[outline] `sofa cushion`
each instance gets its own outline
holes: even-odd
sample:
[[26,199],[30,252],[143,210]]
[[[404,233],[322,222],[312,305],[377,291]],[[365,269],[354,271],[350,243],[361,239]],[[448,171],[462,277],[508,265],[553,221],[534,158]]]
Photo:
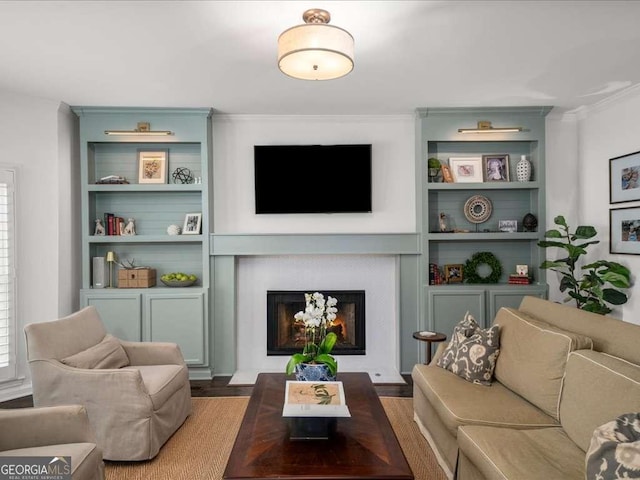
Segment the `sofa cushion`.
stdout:
[[471,424],[518,428],[531,428],[560,426],[558,422],[519,396],[509,390],[498,382],[494,382],[490,388],[468,382],[447,370],[431,365],[415,365],[412,374],[415,388],[419,388],[436,411],[452,436],[456,436],[458,427]]
[[532,403],[554,418],[559,419],[559,402],[565,366],[569,352],[578,349],[591,348],[592,342],[588,337],[563,330],[510,308],[500,308],[494,320],[494,325],[501,325],[501,353],[495,371],[495,378],[505,386]]
[[437,365],[443,367],[470,382],[482,385],[490,385],[499,352],[499,326],[494,326],[490,329],[484,330],[478,325],[473,317],[467,312],[464,319],[454,328],[452,340],[447,347],[442,357],[438,358]]
[[[521,430],[479,426],[465,426],[460,428],[458,435],[458,442],[460,450],[486,479],[498,479],[537,480],[541,479],[584,480],[584,453],[568,437],[561,428],[548,428]],[[459,478],[463,478],[465,472],[459,471]]]
[[637,478],[640,470],[640,413],[627,413],[597,428],[594,432],[586,458],[586,480],[596,480],[606,478]]
[[593,433],[596,428],[627,412],[640,412],[640,367],[625,360],[606,354],[589,350],[581,350],[570,353],[568,360],[560,404],[560,419],[563,427],[571,439],[584,451],[588,450]]
[[118,339],[108,333],[101,342],[87,349],[73,355],[60,359],[61,362],[72,367],[87,369],[105,369],[120,368],[129,365],[129,360],[125,352]]

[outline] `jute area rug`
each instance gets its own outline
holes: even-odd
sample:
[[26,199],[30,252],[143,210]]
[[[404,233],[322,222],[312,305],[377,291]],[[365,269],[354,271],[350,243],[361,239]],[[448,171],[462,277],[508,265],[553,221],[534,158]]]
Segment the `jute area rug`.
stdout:
[[[248,397],[209,397],[205,398],[193,398],[193,412],[183,425],[169,440],[153,460],[145,462],[106,462],[106,480],[218,480],[222,478],[227,461],[249,400]],[[382,397],[381,401],[407,459],[416,480],[447,480],[438,464],[432,451],[413,420],[412,398],[402,398]]]

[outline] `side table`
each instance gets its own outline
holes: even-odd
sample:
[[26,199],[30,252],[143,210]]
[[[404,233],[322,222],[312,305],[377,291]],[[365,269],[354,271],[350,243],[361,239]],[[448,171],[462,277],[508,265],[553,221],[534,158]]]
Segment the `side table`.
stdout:
[[431,363],[432,357],[431,344],[440,342],[445,341],[447,337],[445,334],[436,332],[432,335],[422,335],[421,332],[413,332],[413,338],[421,341],[426,342],[426,354],[427,360],[425,364]]

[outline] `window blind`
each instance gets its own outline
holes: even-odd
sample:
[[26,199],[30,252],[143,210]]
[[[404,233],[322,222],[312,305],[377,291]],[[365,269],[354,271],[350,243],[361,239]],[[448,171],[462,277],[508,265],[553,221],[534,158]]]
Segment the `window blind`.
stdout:
[[15,310],[15,222],[14,181],[14,172],[7,170],[0,170],[0,380],[15,378],[16,368]]

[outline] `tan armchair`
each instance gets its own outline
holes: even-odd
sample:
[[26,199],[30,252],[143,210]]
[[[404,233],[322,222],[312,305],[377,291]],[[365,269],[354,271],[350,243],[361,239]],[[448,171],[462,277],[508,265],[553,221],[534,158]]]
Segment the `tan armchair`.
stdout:
[[29,457],[34,456],[71,457],[71,471],[73,480],[104,480],[104,465],[101,451],[96,445],[95,438],[88,419],[86,409],[79,405],[69,405],[68,406],[37,408],[0,409],[0,457]]
[[171,343],[125,342],[108,335],[94,307],[87,307],[69,316],[55,321],[29,324],[25,328],[29,364],[32,375],[33,397],[35,407],[71,404],[84,405],[105,460],[146,460],[154,457],[165,442],[182,424],[191,411],[190,387],[187,368],[178,345]]

